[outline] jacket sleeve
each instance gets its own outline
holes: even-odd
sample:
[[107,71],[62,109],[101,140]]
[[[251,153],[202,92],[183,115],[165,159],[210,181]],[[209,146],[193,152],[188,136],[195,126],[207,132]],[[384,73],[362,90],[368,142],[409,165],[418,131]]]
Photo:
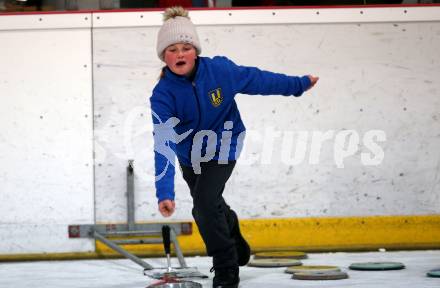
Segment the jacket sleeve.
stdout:
[[174,189],[175,161],[175,154],[176,148],[172,138],[174,134],[173,128],[166,125],[166,121],[173,116],[173,109],[167,100],[167,95],[153,91],[150,101],[153,123],[154,148],[155,178],[156,196],[159,202],[168,199],[173,201],[175,196]]
[[249,94],[254,95],[258,94],[263,95],[281,95],[288,96],[292,95],[296,96],[300,96],[311,86],[311,82],[308,76],[304,76],[300,77],[296,76],[288,76],[288,75],[261,70],[255,67],[249,67],[236,65],[235,63],[225,57],[222,57],[226,63],[229,74],[232,78],[234,85],[235,93]]

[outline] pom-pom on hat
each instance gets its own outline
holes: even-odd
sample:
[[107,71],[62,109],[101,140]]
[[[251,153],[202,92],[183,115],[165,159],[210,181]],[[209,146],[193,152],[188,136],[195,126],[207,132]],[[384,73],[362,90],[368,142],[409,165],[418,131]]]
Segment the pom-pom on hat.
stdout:
[[169,46],[178,43],[188,43],[193,45],[196,49],[198,56],[201,52],[201,48],[200,43],[195,26],[191,21],[188,15],[188,11],[181,7],[170,7],[165,10],[163,21],[165,21],[159,31],[157,41],[157,54],[160,59],[164,62],[164,50]]

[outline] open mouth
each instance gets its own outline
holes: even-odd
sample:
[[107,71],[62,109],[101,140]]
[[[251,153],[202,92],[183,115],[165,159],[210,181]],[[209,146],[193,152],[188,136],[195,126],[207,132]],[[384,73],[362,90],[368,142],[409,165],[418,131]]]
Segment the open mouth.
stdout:
[[178,61],[176,64],[176,66],[180,67],[181,66],[185,65],[187,63],[184,61]]

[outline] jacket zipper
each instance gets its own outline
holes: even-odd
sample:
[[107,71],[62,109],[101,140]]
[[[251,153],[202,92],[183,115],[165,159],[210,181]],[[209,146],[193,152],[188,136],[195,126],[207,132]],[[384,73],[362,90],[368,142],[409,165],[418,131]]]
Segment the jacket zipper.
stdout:
[[192,82],[191,82],[193,89],[194,95],[197,103],[198,113],[198,121],[195,131],[199,131],[198,130],[201,120],[201,113],[200,108],[201,110],[200,103],[198,97],[197,91],[196,89],[196,85],[194,81]]
[[[198,98],[197,90],[196,89],[196,85],[195,81],[192,81],[191,83],[193,90],[195,99],[196,99],[198,111],[198,122],[195,129],[194,128],[193,139],[194,141],[194,136],[198,131],[201,120],[201,111],[200,102]],[[191,162],[191,153],[192,147],[189,152],[189,158]]]

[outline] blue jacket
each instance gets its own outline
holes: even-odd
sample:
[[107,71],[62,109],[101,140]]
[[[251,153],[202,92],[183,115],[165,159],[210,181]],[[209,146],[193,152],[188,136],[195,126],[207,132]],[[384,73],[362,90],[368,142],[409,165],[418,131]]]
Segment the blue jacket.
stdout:
[[[197,61],[197,69],[192,79],[174,74],[168,68],[164,68],[164,75],[155,87],[150,98],[154,129],[156,185],[156,195],[159,202],[166,199],[174,200],[174,153],[182,165],[192,167],[192,159],[191,148],[197,132],[207,130],[211,131],[211,140],[217,141],[210,146],[215,148],[213,160],[229,158],[225,160],[236,160],[239,154],[243,137],[238,141],[240,135],[244,136],[245,127],[241,119],[234,97],[237,93],[256,95],[270,95],[299,96],[312,85],[308,76],[299,77],[263,71],[253,67],[238,66],[226,57],[199,57]],[[221,151],[221,143],[230,142],[229,151],[225,150]],[[207,151],[207,136],[203,143],[204,150],[201,155]],[[228,141],[222,140],[222,136],[229,135]]]

